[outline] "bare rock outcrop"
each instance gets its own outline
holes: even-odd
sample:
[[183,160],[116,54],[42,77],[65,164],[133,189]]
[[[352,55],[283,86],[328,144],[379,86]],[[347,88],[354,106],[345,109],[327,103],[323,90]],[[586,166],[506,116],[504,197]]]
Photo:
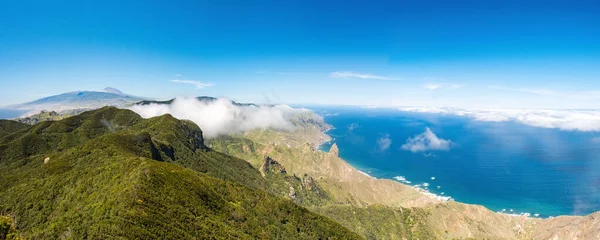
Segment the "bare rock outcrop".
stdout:
[[334,156],[339,157],[339,150],[336,143],[334,143],[331,147],[329,151],[329,154]]

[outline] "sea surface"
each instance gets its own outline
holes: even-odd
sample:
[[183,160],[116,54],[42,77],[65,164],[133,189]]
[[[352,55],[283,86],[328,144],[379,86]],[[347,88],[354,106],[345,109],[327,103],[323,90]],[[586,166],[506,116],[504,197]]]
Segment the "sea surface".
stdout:
[[17,118],[22,115],[28,112],[24,110],[2,109],[0,109],[0,119],[12,119]]
[[[493,211],[544,217],[563,215],[585,215],[600,210],[600,134],[596,132],[564,131],[556,129],[533,127],[514,122],[481,122],[466,117],[426,113],[412,113],[395,110],[329,107],[310,107],[325,117],[325,121],[336,128],[327,132],[334,140],[321,146],[321,150],[328,151],[333,142],[339,146],[341,157],[359,170],[377,178],[393,179],[411,185],[416,185],[440,196],[448,196],[460,202],[484,205]],[[425,132],[427,128],[442,142],[434,143],[437,149],[412,152],[409,147],[402,148],[409,139]]]

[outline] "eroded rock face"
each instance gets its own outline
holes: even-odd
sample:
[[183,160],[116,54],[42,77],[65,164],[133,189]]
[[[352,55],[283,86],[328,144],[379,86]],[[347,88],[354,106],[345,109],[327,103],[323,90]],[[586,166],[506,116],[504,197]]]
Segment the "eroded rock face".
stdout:
[[339,157],[339,150],[336,144],[334,143],[331,147],[329,151],[329,154],[334,156]]
[[290,185],[289,192],[288,196],[293,199],[297,198],[296,197],[296,194],[295,189],[291,186]]
[[306,174],[305,173],[302,177],[301,182],[302,180],[302,186],[307,189],[309,190],[313,190],[311,189],[316,188],[316,183],[312,177]]
[[264,156],[263,164],[262,165],[259,170],[263,176],[272,173],[286,174],[287,172],[284,166],[270,157],[268,156]]
[[533,234],[533,239],[600,239],[600,211],[586,216],[561,216],[544,220],[539,223]]

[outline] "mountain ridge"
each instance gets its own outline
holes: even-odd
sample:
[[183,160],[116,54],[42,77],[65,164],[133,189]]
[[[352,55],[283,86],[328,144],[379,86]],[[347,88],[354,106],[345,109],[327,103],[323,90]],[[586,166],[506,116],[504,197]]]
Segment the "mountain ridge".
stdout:
[[0,121],[0,162],[0,215],[13,216],[15,228],[23,237],[35,239],[126,238],[166,238],[171,239],[194,238],[215,238],[264,239],[272,237],[302,239],[331,238],[360,240],[359,236],[331,220],[316,214],[283,198],[272,195],[270,187],[260,173],[246,162],[212,150],[204,146],[201,129],[192,122],[176,119],[169,115],[146,119],[128,110],[106,107],[57,121],[45,121],[32,126],[9,121]]
[[117,89],[108,87],[99,91],[73,91],[46,97],[24,103],[8,106],[9,109],[14,109],[36,111],[40,111],[44,110],[49,111],[58,111],[76,109],[93,109],[108,106],[126,106],[147,99],[147,98],[126,94]]
[[[141,101],[136,103],[136,105],[148,105],[152,104],[165,105],[169,105],[173,103],[176,99],[177,98],[172,98],[172,99],[160,101],[161,100],[143,100]],[[207,96],[199,96],[194,98],[198,100],[198,101],[206,103],[211,103],[218,100],[218,98]],[[241,103],[231,100],[230,101],[231,103],[236,106],[258,106],[257,104],[251,103]]]
[[[223,136],[208,140],[207,145],[198,133],[192,139],[202,139],[195,143],[189,139],[178,148],[169,143],[175,136],[165,135],[155,129],[154,124],[141,124],[134,130],[146,132],[153,138],[141,141],[151,142],[150,158],[160,162],[173,163],[226,181],[241,182],[250,188],[268,192],[273,195],[285,198],[316,213],[333,220],[364,238],[448,239],[457,238],[494,239],[572,239],[576,238],[591,239],[600,239],[600,212],[585,216],[562,216],[550,219],[542,219],[500,214],[479,205],[437,201],[411,187],[392,180],[372,178],[358,171],[338,156],[336,146],[328,153],[317,150],[316,146],[330,138],[322,132],[330,128],[322,119],[303,112],[294,122],[302,126],[294,131],[259,130]],[[202,164],[177,158],[174,149],[202,149],[206,148],[218,150],[222,156],[213,151],[206,159],[233,156],[240,159],[231,171],[219,171],[219,162],[206,161]],[[10,137],[11,132],[22,131],[30,126],[11,122],[0,122],[1,127],[0,136],[0,151],[2,151],[2,140]],[[90,118],[101,109],[58,121],[61,128],[71,129],[78,124],[80,118]],[[98,120],[97,124],[109,131],[117,131],[128,126],[127,119],[115,124]],[[30,138],[31,145],[45,149],[58,149],[69,142],[46,147],[38,138]],[[152,118],[152,122],[176,122],[169,114]],[[39,123],[35,131],[43,131],[48,123]],[[143,135],[135,135],[127,141],[134,139],[148,139]],[[50,156],[49,163],[53,162],[56,157]],[[208,101],[217,98],[203,97]],[[204,156],[204,151],[195,151]],[[181,123],[194,124],[185,120]]]
[[[332,147],[329,153],[318,150],[314,147],[308,147],[304,142],[290,142],[272,141],[272,139],[302,139],[314,146],[329,140],[327,136],[321,131],[314,129],[312,131],[292,132],[284,132],[268,130],[261,130],[235,135],[226,139],[210,139],[209,146],[233,156],[247,160],[256,166],[256,160],[262,156],[268,156],[283,165],[288,173],[297,175],[308,174],[317,179],[317,183],[337,201],[345,204],[329,206],[314,206],[309,209],[338,221],[350,229],[359,233],[364,237],[402,239],[407,232],[403,229],[393,225],[400,221],[413,221],[422,224],[419,232],[428,234],[426,239],[578,239],[600,239],[600,211],[586,216],[561,216],[549,219],[543,219],[524,216],[496,213],[480,205],[460,203],[453,201],[436,201],[432,196],[394,180],[373,178],[362,173],[337,156],[337,146]],[[407,210],[416,211],[416,215],[397,217]],[[376,224],[371,223],[375,217],[381,221]]]

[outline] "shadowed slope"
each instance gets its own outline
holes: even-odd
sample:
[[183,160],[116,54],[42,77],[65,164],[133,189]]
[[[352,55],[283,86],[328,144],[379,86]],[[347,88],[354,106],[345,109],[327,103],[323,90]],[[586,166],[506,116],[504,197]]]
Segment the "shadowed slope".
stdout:
[[14,216],[17,230],[25,237],[34,239],[49,238],[144,238],[241,238],[245,239],[270,238],[302,239],[307,238],[331,238],[346,239],[359,237],[333,221],[313,213],[287,200],[270,195],[268,185],[260,173],[246,162],[208,149],[203,143],[201,130],[191,122],[178,120],[168,115],[150,119],[142,119],[131,111],[107,107],[55,122],[46,122],[33,126],[16,125],[12,128],[1,128],[6,133],[0,136],[0,214]]

